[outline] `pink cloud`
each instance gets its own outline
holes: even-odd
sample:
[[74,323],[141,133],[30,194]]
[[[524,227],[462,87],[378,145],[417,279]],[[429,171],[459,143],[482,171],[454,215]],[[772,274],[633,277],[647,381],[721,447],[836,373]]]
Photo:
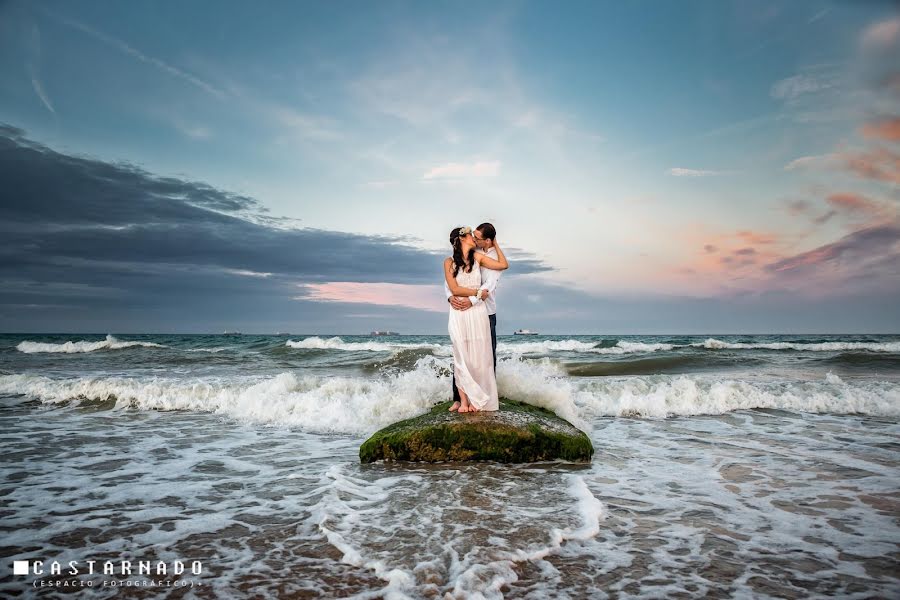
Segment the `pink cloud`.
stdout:
[[900,156],[887,148],[876,148],[875,150],[853,154],[848,154],[842,157],[844,161],[846,168],[855,173],[858,177],[896,183],[900,183]]
[[446,299],[440,286],[384,283],[329,282],[318,284],[304,284],[300,286],[306,294],[293,298],[299,300],[308,300],[320,302],[333,302],[405,307],[434,312],[447,312]]
[[777,242],[777,237],[773,234],[747,230],[742,230],[737,232],[737,237],[747,243],[754,244],[771,244]]
[[888,47],[894,45],[900,38],[900,17],[887,20],[875,23],[866,28],[861,35],[860,42],[863,48],[868,49],[875,49]]
[[875,121],[865,124],[860,130],[861,134],[867,138],[883,139],[891,141],[900,141],[900,117],[894,117]]
[[827,202],[836,209],[848,212],[858,213],[879,214],[882,210],[882,205],[859,194],[849,193],[838,193],[828,196]]

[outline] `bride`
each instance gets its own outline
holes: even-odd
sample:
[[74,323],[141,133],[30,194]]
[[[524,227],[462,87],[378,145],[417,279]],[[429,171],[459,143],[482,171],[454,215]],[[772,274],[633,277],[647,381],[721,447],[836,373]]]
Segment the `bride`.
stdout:
[[[466,310],[458,310],[451,308],[449,316],[449,332],[452,344],[455,377],[461,400],[460,412],[495,411],[499,408],[489,320],[485,303],[479,302]],[[498,257],[498,261],[482,253],[475,253],[476,246],[470,227],[459,227],[450,232],[450,242],[453,247],[453,257],[446,258],[444,262],[445,279],[453,295],[466,297],[477,296],[480,300],[486,297],[488,291],[479,289],[481,285],[481,267],[497,270],[507,270],[509,265],[495,238],[494,244]]]

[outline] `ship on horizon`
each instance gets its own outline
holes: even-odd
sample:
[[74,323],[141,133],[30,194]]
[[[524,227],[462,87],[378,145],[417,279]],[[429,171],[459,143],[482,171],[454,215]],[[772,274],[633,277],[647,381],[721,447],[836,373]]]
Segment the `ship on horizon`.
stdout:
[[539,335],[539,333],[528,329],[521,329],[514,331],[514,335]]
[[375,330],[370,333],[371,336],[395,336],[400,335],[396,332],[390,331],[383,331]]

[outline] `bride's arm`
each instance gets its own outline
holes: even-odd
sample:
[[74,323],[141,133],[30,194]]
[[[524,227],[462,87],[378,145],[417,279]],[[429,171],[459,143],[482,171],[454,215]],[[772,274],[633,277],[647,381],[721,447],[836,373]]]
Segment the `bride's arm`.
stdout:
[[476,296],[478,290],[459,286],[456,281],[452,271],[453,265],[453,261],[450,257],[444,260],[444,272],[447,285],[454,296]]
[[494,247],[498,255],[498,259],[496,260],[482,253],[476,253],[475,256],[481,265],[486,268],[496,270],[505,270],[509,268],[509,264],[500,247],[496,245],[496,239]]

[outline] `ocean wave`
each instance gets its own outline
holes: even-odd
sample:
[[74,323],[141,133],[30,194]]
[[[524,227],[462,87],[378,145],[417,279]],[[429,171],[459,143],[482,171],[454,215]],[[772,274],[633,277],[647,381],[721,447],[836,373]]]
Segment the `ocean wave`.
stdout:
[[583,377],[634,375],[644,375],[670,373],[682,373],[690,371],[734,366],[738,364],[743,367],[764,362],[759,359],[749,358],[737,358],[723,355],[719,356],[710,356],[706,354],[692,353],[672,356],[654,356],[624,359],[613,359],[596,362],[579,362],[567,364],[565,369],[569,375]]
[[528,342],[504,342],[498,343],[498,353],[515,354],[545,354],[560,351],[605,354],[616,355],[634,353],[642,353],[673,349],[676,345],[661,343],[648,343],[620,341],[613,346],[607,346],[602,343],[581,341],[572,339],[565,340],[551,340]]
[[758,349],[812,351],[817,352],[851,351],[856,350],[879,352],[889,352],[896,353],[900,352],[900,342],[831,342],[811,343],[789,342],[754,343],[734,343],[722,341],[714,338],[709,338],[703,342],[690,344],[690,346],[715,350],[724,349]]
[[104,350],[122,349],[136,347],[167,348],[167,346],[151,342],[131,341],[121,341],[111,335],[107,335],[105,340],[93,342],[84,340],[76,342],[69,341],[62,344],[23,341],[16,346],[17,350],[24,353],[85,353]]
[[[112,409],[165,410],[184,410],[222,414],[246,422],[300,427],[309,431],[362,433],[374,431],[396,421],[422,414],[438,403],[451,398],[449,360],[427,355],[418,361],[415,369],[378,377],[326,377],[286,372],[273,377],[249,380],[201,379],[188,380],[167,378],[83,377],[59,379],[30,374],[0,375],[0,394],[25,396],[47,404],[75,402],[96,404],[113,402]],[[585,429],[587,425],[581,421],[569,394],[551,381],[554,375],[565,375],[558,367],[548,362],[532,361],[528,364],[517,361],[507,361],[498,366],[498,389],[502,395],[549,409]]]
[[451,355],[450,345],[419,343],[357,342],[345,342],[341,337],[335,337],[324,339],[316,336],[297,341],[290,340],[286,341],[285,346],[296,349],[315,350],[367,351],[374,352],[397,352],[405,349],[422,348],[429,349],[436,354]]
[[758,343],[728,342],[713,338],[709,338],[703,341],[687,344],[665,343],[649,343],[620,340],[614,344],[587,342],[575,339],[535,341],[517,343],[513,342],[503,342],[498,345],[498,351],[510,354],[547,354],[560,351],[616,355],[650,353],[693,348],[711,350],[741,350],[745,349],[768,350],[789,350],[818,352],[863,351],[889,353],[900,353],[900,342],[822,342],[818,343],[784,342]]
[[587,342],[571,339],[565,340],[551,340],[527,342],[499,342],[497,346],[498,353],[501,352],[511,354],[543,354],[555,351],[567,351],[586,352],[593,351],[597,345],[596,342]]
[[[315,432],[370,433],[393,422],[422,414],[439,402],[450,399],[449,360],[429,355],[418,359],[415,369],[370,377],[327,377],[288,372],[260,379],[196,379],[100,377],[51,378],[32,374],[0,375],[0,395],[21,395],[47,404],[76,402],[112,409],[185,410],[220,414],[245,422],[296,427]],[[807,381],[751,381],[699,375],[665,375],[569,379],[561,365],[547,358],[540,360],[505,359],[498,363],[498,390],[501,396],[549,409],[587,432],[595,417],[665,418],[674,416],[713,415],[748,409],[777,409],[801,413],[863,414],[900,417],[900,383],[868,380],[846,382],[830,372],[826,378]],[[23,402],[22,398],[3,401]]]
[[665,418],[674,416],[717,415],[739,410],[758,409],[776,409],[799,413],[861,414],[881,416],[900,416],[900,383],[884,381],[856,381],[849,383],[830,372],[821,380],[799,381],[755,382],[717,377],[704,377],[689,375],[591,379],[578,393],[576,403],[588,414],[596,416]]
[[895,371],[900,368],[900,356],[883,353],[861,352],[843,352],[839,354],[816,359],[816,363],[831,365],[843,369],[866,370],[872,370],[877,373],[883,369],[887,369]]

